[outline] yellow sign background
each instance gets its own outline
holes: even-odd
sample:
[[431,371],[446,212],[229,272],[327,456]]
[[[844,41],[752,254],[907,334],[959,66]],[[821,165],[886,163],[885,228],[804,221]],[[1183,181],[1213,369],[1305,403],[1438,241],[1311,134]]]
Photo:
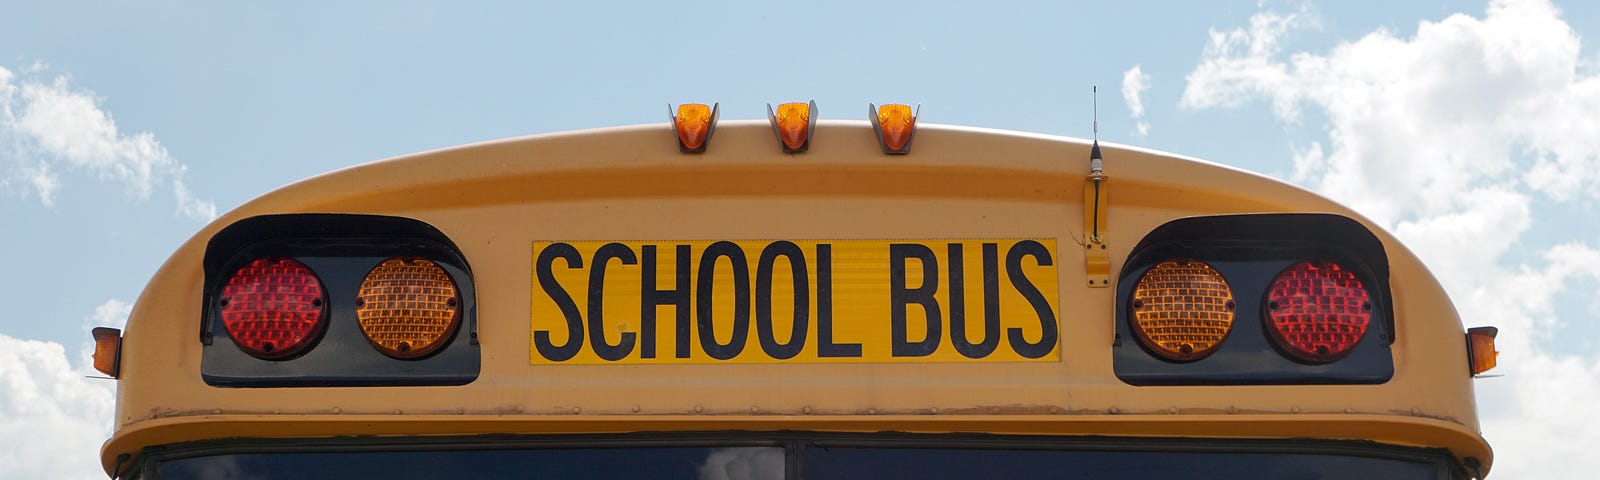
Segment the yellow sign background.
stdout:
[[[534,242],[530,350],[531,364],[876,363],[883,362],[1011,362],[1060,360],[1057,258],[1054,239],[931,239],[923,240],[874,240],[600,241]],[[643,322],[645,261],[653,263],[656,303],[653,329]],[[959,312],[964,315],[963,345],[958,346],[952,321],[955,276],[960,276]],[[902,265],[903,283],[895,289],[896,265]],[[679,325],[679,308],[687,309],[687,328]],[[985,322],[998,315],[998,329],[991,332]],[[677,278],[681,265],[688,265],[687,279]],[[797,312],[797,295],[804,301],[804,312]],[[604,250],[603,272],[595,259]],[[903,322],[896,322],[896,309],[903,311]],[[930,326],[938,329],[937,337],[929,338]]]

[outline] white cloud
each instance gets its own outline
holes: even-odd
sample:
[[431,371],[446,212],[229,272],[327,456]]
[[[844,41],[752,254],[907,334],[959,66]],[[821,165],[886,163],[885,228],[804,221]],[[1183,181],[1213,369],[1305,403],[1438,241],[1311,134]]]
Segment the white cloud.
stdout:
[[1577,341],[1563,330],[1593,319],[1558,319],[1554,304],[1600,294],[1575,290],[1600,280],[1600,251],[1590,238],[1539,238],[1539,244],[1558,244],[1523,260],[1514,260],[1539,218],[1536,199],[1583,209],[1600,199],[1600,76],[1580,57],[1581,39],[1546,0],[1495,0],[1481,17],[1458,13],[1437,21],[1421,21],[1412,37],[1381,29],[1323,52],[1286,53],[1285,39],[1294,31],[1319,23],[1308,7],[1287,15],[1265,10],[1252,17],[1248,27],[1212,32],[1199,65],[1189,74],[1180,106],[1191,109],[1232,107],[1265,100],[1278,120],[1293,125],[1307,108],[1325,115],[1328,137],[1295,147],[1293,179],[1354,207],[1392,230],[1426,262],[1447,288],[1467,324],[1501,326],[1501,378],[1477,382],[1485,434],[1497,450],[1494,478],[1578,478],[1600,469],[1600,458],[1587,453],[1588,446],[1600,444],[1600,415],[1591,408],[1600,402],[1600,353],[1570,354],[1550,350],[1553,343]]
[[[1271,11],[1259,13],[1250,18],[1250,28],[1222,32],[1211,30],[1202,63],[1186,77],[1187,87],[1180,101],[1180,107],[1201,108],[1215,106],[1237,106],[1246,100],[1267,92],[1285,92],[1295,87],[1286,66],[1274,58],[1281,50],[1279,43],[1291,29],[1319,26],[1318,18],[1306,4],[1297,13],[1281,14]],[[1293,96],[1279,102],[1278,95],[1272,95],[1278,115],[1292,120],[1298,115]]]
[[0,333],[0,444],[9,446],[0,450],[0,478],[104,478],[95,448],[110,436],[113,419],[115,381],[102,378],[103,374],[92,369],[93,344],[88,339],[88,328],[96,326],[123,327],[132,308],[131,303],[109,298],[84,319],[85,341],[77,347],[76,364],[70,361],[66,348],[60,343],[18,339]]
[[132,304],[118,299],[109,299],[97,307],[94,313],[89,319],[91,324],[88,327],[102,327],[122,328],[131,312]]
[[51,206],[66,186],[61,175],[84,174],[120,184],[134,197],[146,200],[156,188],[170,189],[175,199],[177,213],[206,222],[216,217],[216,207],[210,202],[194,197],[187,186],[186,167],[172,158],[151,133],[144,132],[129,134],[120,132],[110,114],[101,109],[93,92],[74,88],[66,75],[43,80],[45,65],[36,63],[24,69],[22,78],[0,66],[0,155],[0,190],[16,196],[35,196],[44,205]]
[[82,367],[74,368],[69,362],[64,347],[59,343],[17,339],[0,333],[0,445],[6,445],[0,452],[1,478],[105,478],[94,450],[109,436],[113,413],[114,381],[85,377],[99,374]]
[[1143,118],[1145,112],[1142,98],[1142,94],[1150,88],[1150,76],[1142,72],[1141,66],[1136,65],[1130,69],[1124,72],[1121,90],[1122,95],[1129,110],[1130,116],[1135,122],[1136,131],[1141,136],[1149,134],[1150,125]]

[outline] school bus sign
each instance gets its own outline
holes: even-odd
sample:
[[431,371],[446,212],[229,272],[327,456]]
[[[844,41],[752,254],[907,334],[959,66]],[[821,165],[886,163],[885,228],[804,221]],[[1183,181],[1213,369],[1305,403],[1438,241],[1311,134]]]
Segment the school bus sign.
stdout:
[[558,241],[533,243],[531,364],[1003,362],[1059,361],[1057,260],[1055,239],[931,239],[911,240]]

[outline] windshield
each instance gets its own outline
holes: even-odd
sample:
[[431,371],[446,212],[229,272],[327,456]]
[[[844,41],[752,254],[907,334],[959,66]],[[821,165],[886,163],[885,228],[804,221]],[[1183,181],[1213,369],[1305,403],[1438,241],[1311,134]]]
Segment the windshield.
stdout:
[[1257,444],[1230,447],[1226,442],[1195,443],[1196,448],[1154,442],[1150,446],[1124,441],[1103,443],[1031,441],[894,442],[799,439],[772,440],[769,445],[672,446],[670,440],[653,440],[638,446],[590,446],[543,442],[536,445],[510,445],[476,440],[467,444],[363,445],[358,444],[270,446],[240,445],[235,453],[218,452],[232,448],[207,447],[201,451],[157,453],[142,472],[163,480],[226,478],[246,479],[447,478],[560,478],[627,479],[639,478],[728,480],[921,478],[925,479],[1005,478],[1199,480],[1244,478],[1294,480],[1365,478],[1436,480],[1448,477],[1448,453],[1359,444],[1357,448],[1301,446],[1274,452]]

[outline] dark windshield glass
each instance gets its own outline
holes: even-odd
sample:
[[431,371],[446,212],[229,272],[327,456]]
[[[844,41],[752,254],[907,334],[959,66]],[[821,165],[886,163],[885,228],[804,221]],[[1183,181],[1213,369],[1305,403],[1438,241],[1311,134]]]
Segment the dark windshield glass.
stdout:
[[1189,452],[1108,452],[1086,451],[848,448],[815,447],[807,450],[805,464],[807,477],[831,480],[901,478],[934,479],[1011,478],[1049,479],[1192,480],[1256,479],[1269,480],[1375,479],[1437,479],[1433,465],[1388,459],[1304,454],[1205,453]]
[[640,446],[635,448],[602,446],[591,448],[568,445],[475,446],[328,445],[333,451],[306,444],[269,452],[165,454],[148,465],[160,480],[231,478],[260,480],[378,478],[436,479],[453,478],[491,479],[522,478],[776,480],[799,470],[807,479],[852,479],[875,480],[894,478],[939,479],[1004,478],[1166,480],[1268,479],[1283,480],[1355,479],[1437,480],[1445,463],[1433,455],[1384,454],[1391,449],[1371,447],[1325,451],[1309,445],[1276,452],[1237,450],[1152,449],[1127,442],[1099,447],[1088,445],[1064,448],[1027,444],[981,446],[965,445],[845,446],[833,443],[791,440],[768,446],[700,447]]
[[637,478],[734,480],[741,479],[782,479],[785,465],[784,449],[776,447],[731,447],[723,448],[546,449],[516,450],[364,452],[240,454],[193,457],[164,462],[158,469],[160,479],[245,479],[256,480],[389,478],[426,479],[480,478],[489,479],[536,478],[633,479]]

